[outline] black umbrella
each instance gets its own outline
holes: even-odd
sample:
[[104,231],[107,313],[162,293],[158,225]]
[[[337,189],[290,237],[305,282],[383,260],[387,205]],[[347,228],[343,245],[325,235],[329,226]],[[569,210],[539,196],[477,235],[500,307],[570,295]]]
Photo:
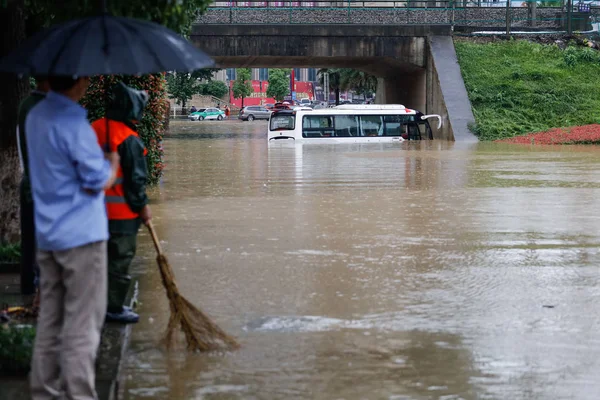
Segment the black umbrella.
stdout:
[[[103,15],[69,21],[49,28],[36,34],[14,51],[0,61],[0,71],[16,73],[21,75],[70,76],[78,77],[100,75],[138,75],[168,71],[190,71],[213,66],[213,60],[178,34],[156,23],[131,18],[111,16],[104,11]],[[109,134],[107,119],[107,144]],[[108,93],[108,86],[104,91]]]
[[13,52],[0,61],[0,71],[28,75],[85,76],[119,74],[128,75],[137,75],[167,71],[190,71],[213,66],[213,60],[178,34],[158,24],[141,20],[104,14],[99,16],[75,20],[54,26],[36,34]]

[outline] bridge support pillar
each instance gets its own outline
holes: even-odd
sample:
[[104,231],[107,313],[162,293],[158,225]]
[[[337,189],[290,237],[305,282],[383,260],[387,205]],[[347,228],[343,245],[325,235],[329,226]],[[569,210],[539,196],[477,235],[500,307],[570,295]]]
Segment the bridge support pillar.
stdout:
[[378,78],[378,82],[376,96],[376,104],[400,104],[404,105],[408,108],[413,108],[425,113],[426,105],[426,71],[423,70],[408,74],[404,71],[399,71],[397,76],[390,75],[384,78]]
[[384,78],[377,77],[377,86],[375,98],[375,103],[378,104],[387,104],[386,101],[386,82]]

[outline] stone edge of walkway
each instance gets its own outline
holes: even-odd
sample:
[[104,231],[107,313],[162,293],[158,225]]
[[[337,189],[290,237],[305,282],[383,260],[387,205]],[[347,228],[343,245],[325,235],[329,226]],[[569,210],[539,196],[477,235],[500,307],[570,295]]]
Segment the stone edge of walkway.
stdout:
[[[98,396],[98,400],[118,400],[123,392],[122,385],[123,364],[128,347],[133,325],[105,324],[102,334],[96,365],[96,389]],[[27,400],[31,398],[29,389],[28,376],[15,377],[0,377],[0,400]],[[127,303],[132,306],[137,302],[138,290],[138,284],[136,279],[130,290]],[[5,297],[15,298],[14,293],[7,294],[4,287],[0,287],[0,304]]]

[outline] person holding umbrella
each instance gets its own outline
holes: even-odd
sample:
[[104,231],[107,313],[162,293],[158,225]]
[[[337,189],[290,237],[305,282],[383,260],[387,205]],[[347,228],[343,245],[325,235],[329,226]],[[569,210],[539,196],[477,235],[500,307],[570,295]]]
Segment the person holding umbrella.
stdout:
[[[32,367],[32,396],[34,400],[60,397],[61,388],[65,388],[67,397],[82,400],[97,399],[94,387],[94,361],[99,342],[100,321],[104,319],[106,311],[106,243],[108,231],[103,189],[111,188],[119,163],[118,153],[112,153],[105,162],[94,131],[86,121],[85,112],[76,102],[85,92],[90,80],[79,77],[120,74],[137,76],[168,71],[189,72],[214,66],[213,60],[180,35],[156,23],[137,19],[110,15],[103,0],[101,14],[55,25],[34,35],[0,61],[0,71],[30,76],[45,75],[50,77],[51,91],[31,112],[26,121],[26,135],[35,210],[36,233],[41,282],[41,307]],[[147,226],[157,250],[157,261],[171,310],[166,339],[172,339],[177,328],[184,332],[190,350],[230,349],[239,347],[236,341],[224,332],[204,313],[181,295],[176,285],[172,270],[162,250],[151,222]],[[76,304],[92,280],[96,284],[86,295],[86,302],[80,307]],[[94,253],[84,257],[76,250],[77,243]],[[56,280],[57,259],[60,263],[61,281]],[[100,274],[101,267],[90,270],[89,265],[104,266],[104,274]],[[104,291],[102,300],[98,300],[98,291]],[[56,290],[62,291],[63,299],[56,296]],[[89,148],[92,141],[94,150]]]
[[92,126],[96,133],[100,146],[120,155],[120,166],[118,170],[116,184],[105,191],[106,210],[109,221],[108,260],[108,302],[106,320],[124,323],[137,323],[140,317],[124,304],[131,281],[128,271],[136,252],[136,239],[141,223],[147,224],[151,219],[151,213],[146,194],[147,169],[145,157],[147,151],[138,135],[136,125],[142,118],[143,111],[148,101],[148,94],[144,91],[136,90],[127,86],[121,82],[112,89],[113,94],[106,112],[106,117],[93,122]]
[[108,220],[105,211],[103,190],[113,186],[119,164],[118,153],[104,155],[97,143],[96,136],[87,119],[87,112],[78,103],[89,87],[89,78],[80,78],[49,76],[50,93],[29,112],[25,124],[29,171],[33,196],[37,247],[37,260],[41,271],[40,280],[41,307],[38,318],[31,373],[31,387],[33,399],[59,398],[63,384],[69,399],[95,399],[95,360],[106,309]]

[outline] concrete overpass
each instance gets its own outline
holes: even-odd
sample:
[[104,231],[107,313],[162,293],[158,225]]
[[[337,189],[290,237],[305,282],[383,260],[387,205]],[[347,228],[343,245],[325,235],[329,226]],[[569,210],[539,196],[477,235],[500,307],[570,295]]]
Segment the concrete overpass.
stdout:
[[315,24],[311,25],[253,24],[195,24],[192,29],[191,40],[215,59],[220,68],[261,67],[279,68],[304,67],[318,67],[327,68],[342,67],[359,69],[378,76],[377,100],[381,103],[392,104],[400,103],[423,112],[441,114],[444,119],[443,129],[435,132],[435,138],[449,140],[476,140],[467,127],[474,119],[456,58],[449,25],[401,25]]

